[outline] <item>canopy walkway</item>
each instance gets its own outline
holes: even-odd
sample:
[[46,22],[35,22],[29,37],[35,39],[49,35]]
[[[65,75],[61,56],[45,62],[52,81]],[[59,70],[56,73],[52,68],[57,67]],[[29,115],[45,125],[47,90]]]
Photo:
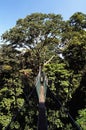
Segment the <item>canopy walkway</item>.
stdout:
[[[35,90],[36,91],[37,91],[38,98],[39,98],[40,90],[39,92],[40,88],[40,85],[43,84],[44,88],[44,95],[46,99],[46,92],[49,93],[49,94],[52,98],[58,107],[59,110],[62,106],[61,102],[59,100],[50,89],[50,86],[49,88],[47,77],[45,73],[43,72],[42,72],[41,68],[39,68],[39,72],[36,78],[36,82],[35,86],[32,90],[28,96],[28,98],[26,94],[25,95],[26,102],[24,102],[23,106],[19,109],[18,110],[15,115],[15,117],[14,115],[10,122],[5,129],[5,130],[9,130],[10,126],[13,121],[15,121],[15,120],[18,115],[22,110],[25,106],[26,103],[30,104],[29,103],[29,101],[32,96]],[[68,116],[68,118],[72,125],[76,130],[82,130],[82,129],[75,121],[69,112],[64,106],[63,109],[64,113]]]

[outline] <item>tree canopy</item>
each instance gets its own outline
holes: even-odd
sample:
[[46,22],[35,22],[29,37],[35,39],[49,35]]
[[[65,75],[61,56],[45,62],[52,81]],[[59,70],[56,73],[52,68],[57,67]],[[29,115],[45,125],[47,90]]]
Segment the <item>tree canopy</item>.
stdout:
[[7,31],[2,35],[3,44],[0,48],[0,58],[1,56],[0,65],[0,112],[1,110],[0,117],[0,128],[3,130],[7,127],[11,120],[14,115],[17,115],[8,128],[8,129],[13,130],[37,130],[37,126],[38,106],[37,108],[38,101],[37,96],[35,90],[30,100],[28,100],[30,92],[32,91],[35,86],[35,79],[37,75],[39,70],[39,66],[41,65],[47,76],[49,81],[48,86],[55,96],[55,97],[59,99],[62,105],[59,109],[49,92],[47,92],[46,106],[47,112],[48,126],[48,130],[72,130],[72,129],[76,130],[69,121],[67,115],[64,111],[64,107],[70,112],[72,116],[82,129],[85,130],[85,126],[86,124],[85,119],[86,111],[85,106],[86,108],[86,82],[85,78],[86,74],[86,15],[80,12],[76,12],[66,21],[64,21],[61,15],[57,14],[50,14],[34,13],[29,15],[24,18],[17,21],[15,26]]

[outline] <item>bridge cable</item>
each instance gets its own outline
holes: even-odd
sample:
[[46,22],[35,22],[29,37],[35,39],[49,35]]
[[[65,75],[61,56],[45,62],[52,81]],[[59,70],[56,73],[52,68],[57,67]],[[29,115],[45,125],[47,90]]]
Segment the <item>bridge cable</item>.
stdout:
[[[71,124],[77,128],[77,130],[83,130],[81,128],[75,121],[71,115],[67,110],[68,109],[64,108],[64,112],[67,114],[71,121]],[[56,98],[54,94],[52,92],[48,86],[48,90],[51,95],[53,98],[53,100],[54,98],[58,106],[58,103],[60,108],[62,105],[58,98]]]

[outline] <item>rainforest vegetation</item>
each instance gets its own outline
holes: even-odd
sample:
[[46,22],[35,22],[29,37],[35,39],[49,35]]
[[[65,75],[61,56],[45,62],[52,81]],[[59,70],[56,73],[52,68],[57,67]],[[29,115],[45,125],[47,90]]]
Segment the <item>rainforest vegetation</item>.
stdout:
[[[37,130],[38,110],[38,100],[37,95],[35,89],[31,97],[30,96],[31,91],[35,88],[35,79],[38,74],[39,66],[42,65],[45,72],[48,78],[48,86],[57,99],[61,102],[61,108],[56,102],[51,95],[47,90],[46,105],[46,109],[48,124],[48,130],[77,130],[77,128],[73,126],[68,118],[67,111],[69,112],[75,121],[82,129],[82,130],[86,130],[86,15],[81,12],[76,12],[68,20],[64,20],[60,14],[51,14],[35,13],[28,15],[24,18],[22,18],[17,21],[15,26],[5,32],[1,37],[3,43],[0,47],[0,130]],[[66,109],[67,113],[63,110]]]

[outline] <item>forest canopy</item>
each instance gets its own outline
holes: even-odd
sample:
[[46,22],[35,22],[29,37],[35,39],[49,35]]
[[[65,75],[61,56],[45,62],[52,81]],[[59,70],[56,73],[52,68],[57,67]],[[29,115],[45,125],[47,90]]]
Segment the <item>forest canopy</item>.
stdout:
[[[49,84],[48,86],[55,95],[55,97],[59,99],[62,105],[59,109],[51,95],[47,91],[46,106],[47,115],[48,123],[48,130],[77,130],[71,123],[68,119],[67,115],[64,111],[64,107],[69,111],[72,116],[77,124],[84,130],[86,130],[86,78],[85,80],[86,74],[86,15],[81,12],[75,12],[67,21],[63,20],[62,16],[58,14],[52,14],[34,13],[18,20],[16,23],[16,25],[4,33],[2,36],[3,43],[0,48],[0,58],[1,56],[0,65],[0,128],[3,130],[8,126],[8,130],[37,130],[38,102],[36,92],[34,92],[32,97],[28,100],[30,92],[32,91],[35,86],[35,79],[37,75],[39,70],[39,66],[41,65],[43,70],[46,74],[48,78]],[[11,122],[12,119],[16,114],[16,118]],[[10,121],[12,124],[9,125]]]

